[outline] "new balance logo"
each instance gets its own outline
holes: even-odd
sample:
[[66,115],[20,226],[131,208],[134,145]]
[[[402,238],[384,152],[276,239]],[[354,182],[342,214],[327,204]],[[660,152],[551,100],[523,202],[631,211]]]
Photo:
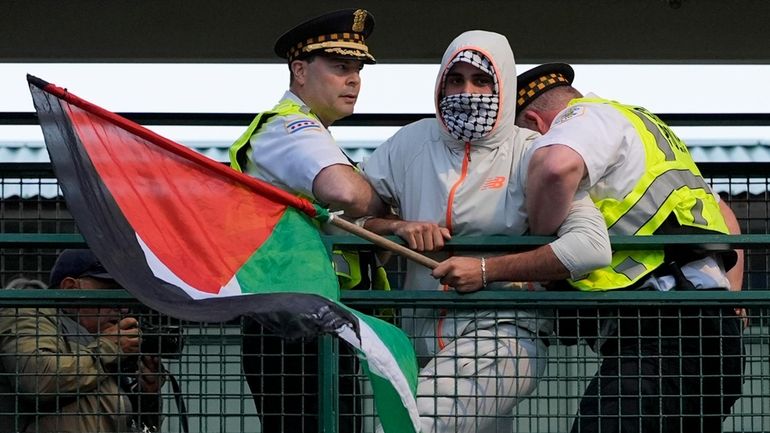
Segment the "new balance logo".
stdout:
[[480,189],[481,190],[494,189],[498,189],[504,186],[506,181],[506,177],[502,176],[494,177],[486,180]]

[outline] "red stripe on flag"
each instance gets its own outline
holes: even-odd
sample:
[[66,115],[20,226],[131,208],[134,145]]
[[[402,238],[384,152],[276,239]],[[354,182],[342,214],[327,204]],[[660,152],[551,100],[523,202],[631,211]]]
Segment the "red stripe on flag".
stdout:
[[166,150],[147,140],[131,133],[105,119],[63,102],[63,106],[98,173],[133,228],[159,259],[176,275],[186,283],[199,290],[215,294],[265,241],[287,207],[255,193],[240,181],[211,171],[210,164],[203,165]]
[[242,183],[261,195],[283,204],[291,206],[312,217],[317,216],[316,209],[312,203],[305,199],[298,197],[267,183],[231,169],[194,151],[155,133],[134,122],[80,98],[64,89],[38,79],[33,84],[40,87],[43,82],[42,89],[66,102],[122,128],[174,154],[193,161],[207,167],[214,172]]

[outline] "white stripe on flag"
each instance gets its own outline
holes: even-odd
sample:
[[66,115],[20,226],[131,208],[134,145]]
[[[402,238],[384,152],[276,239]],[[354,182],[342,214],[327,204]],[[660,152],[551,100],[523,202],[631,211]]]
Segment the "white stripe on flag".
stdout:
[[137,233],[136,236],[137,240],[143,252],[149,268],[156,277],[170,284],[177,286],[186,292],[191,298],[196,300],[217,297],[237,296],[243,294],[235,275],[232,278],[225,286],[220,289],[220,292],[215,294],[201,291],[183,281],[166,266],[152,251],[141,238]]
[[338,336],[360,350],[365,354],[371,371],[389,382],[395,389],[408,413],[416,431],[420,431],[420,418],[415,399],[411,391],[407,380],[396,359],[374,330],[364,321],[358,320],[361,337],[361,341],[358,340],[353,330],[347,326],[338,331]]

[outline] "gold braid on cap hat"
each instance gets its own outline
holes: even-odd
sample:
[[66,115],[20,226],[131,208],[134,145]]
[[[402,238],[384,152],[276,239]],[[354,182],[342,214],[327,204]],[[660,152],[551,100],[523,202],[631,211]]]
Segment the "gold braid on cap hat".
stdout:
[[541,93],[559,83],[564,83],[568,86],[570,84],[568,79],[561,73],[549,73],[549,74],[538,77],[525,86],[519,89],[518,93],[519,97],[517,100],[517,106],[522,106],[528,100],[532,100]]
[[[367,57],[371,55],[368,54],[368,48],[364,42],[364,38],[362,34],[356,33],[345,32],[317,36],[301,41],[294,46],[290,47],[287,54],[287,58],[291,61],[300,56],[314,51],[323,49],[327,51],[332,48],[346,48],[363,51]],[[362,56],[356,52],[355,56]]]
[[330,48],[323,50],[327,53],[334,53],[338,54],[342,56],[346,56],[358,58],[365,57],[369,59],[374,60],[373,56],[367,52],[362,51],[358,50],[350,50],[339,48]]
[[368,48],[365,44],[353,42],[335,41],[328,42],[324,42],[311,44],[302,47],[301,51],[305,53],[321,49],[332,48],[346,48],[368,52]]

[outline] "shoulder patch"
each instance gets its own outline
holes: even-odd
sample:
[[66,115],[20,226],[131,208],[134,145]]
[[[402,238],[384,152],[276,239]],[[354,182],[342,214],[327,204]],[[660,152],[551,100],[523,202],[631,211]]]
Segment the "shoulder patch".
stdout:
[[322,128],[320,124],[316,121],[312,119],[306,118],[301,118],[303,119],[298,119],[284,122],[285,128],[288,134],[292,134],[300,131],[307,130],[311,130],[320,131]]
[[584,114],[585,110],[585,106],[573,106],[567,108],[561,115],[554,120],[553,125],[557,125],[565,122],[573,118],[578,117]]

